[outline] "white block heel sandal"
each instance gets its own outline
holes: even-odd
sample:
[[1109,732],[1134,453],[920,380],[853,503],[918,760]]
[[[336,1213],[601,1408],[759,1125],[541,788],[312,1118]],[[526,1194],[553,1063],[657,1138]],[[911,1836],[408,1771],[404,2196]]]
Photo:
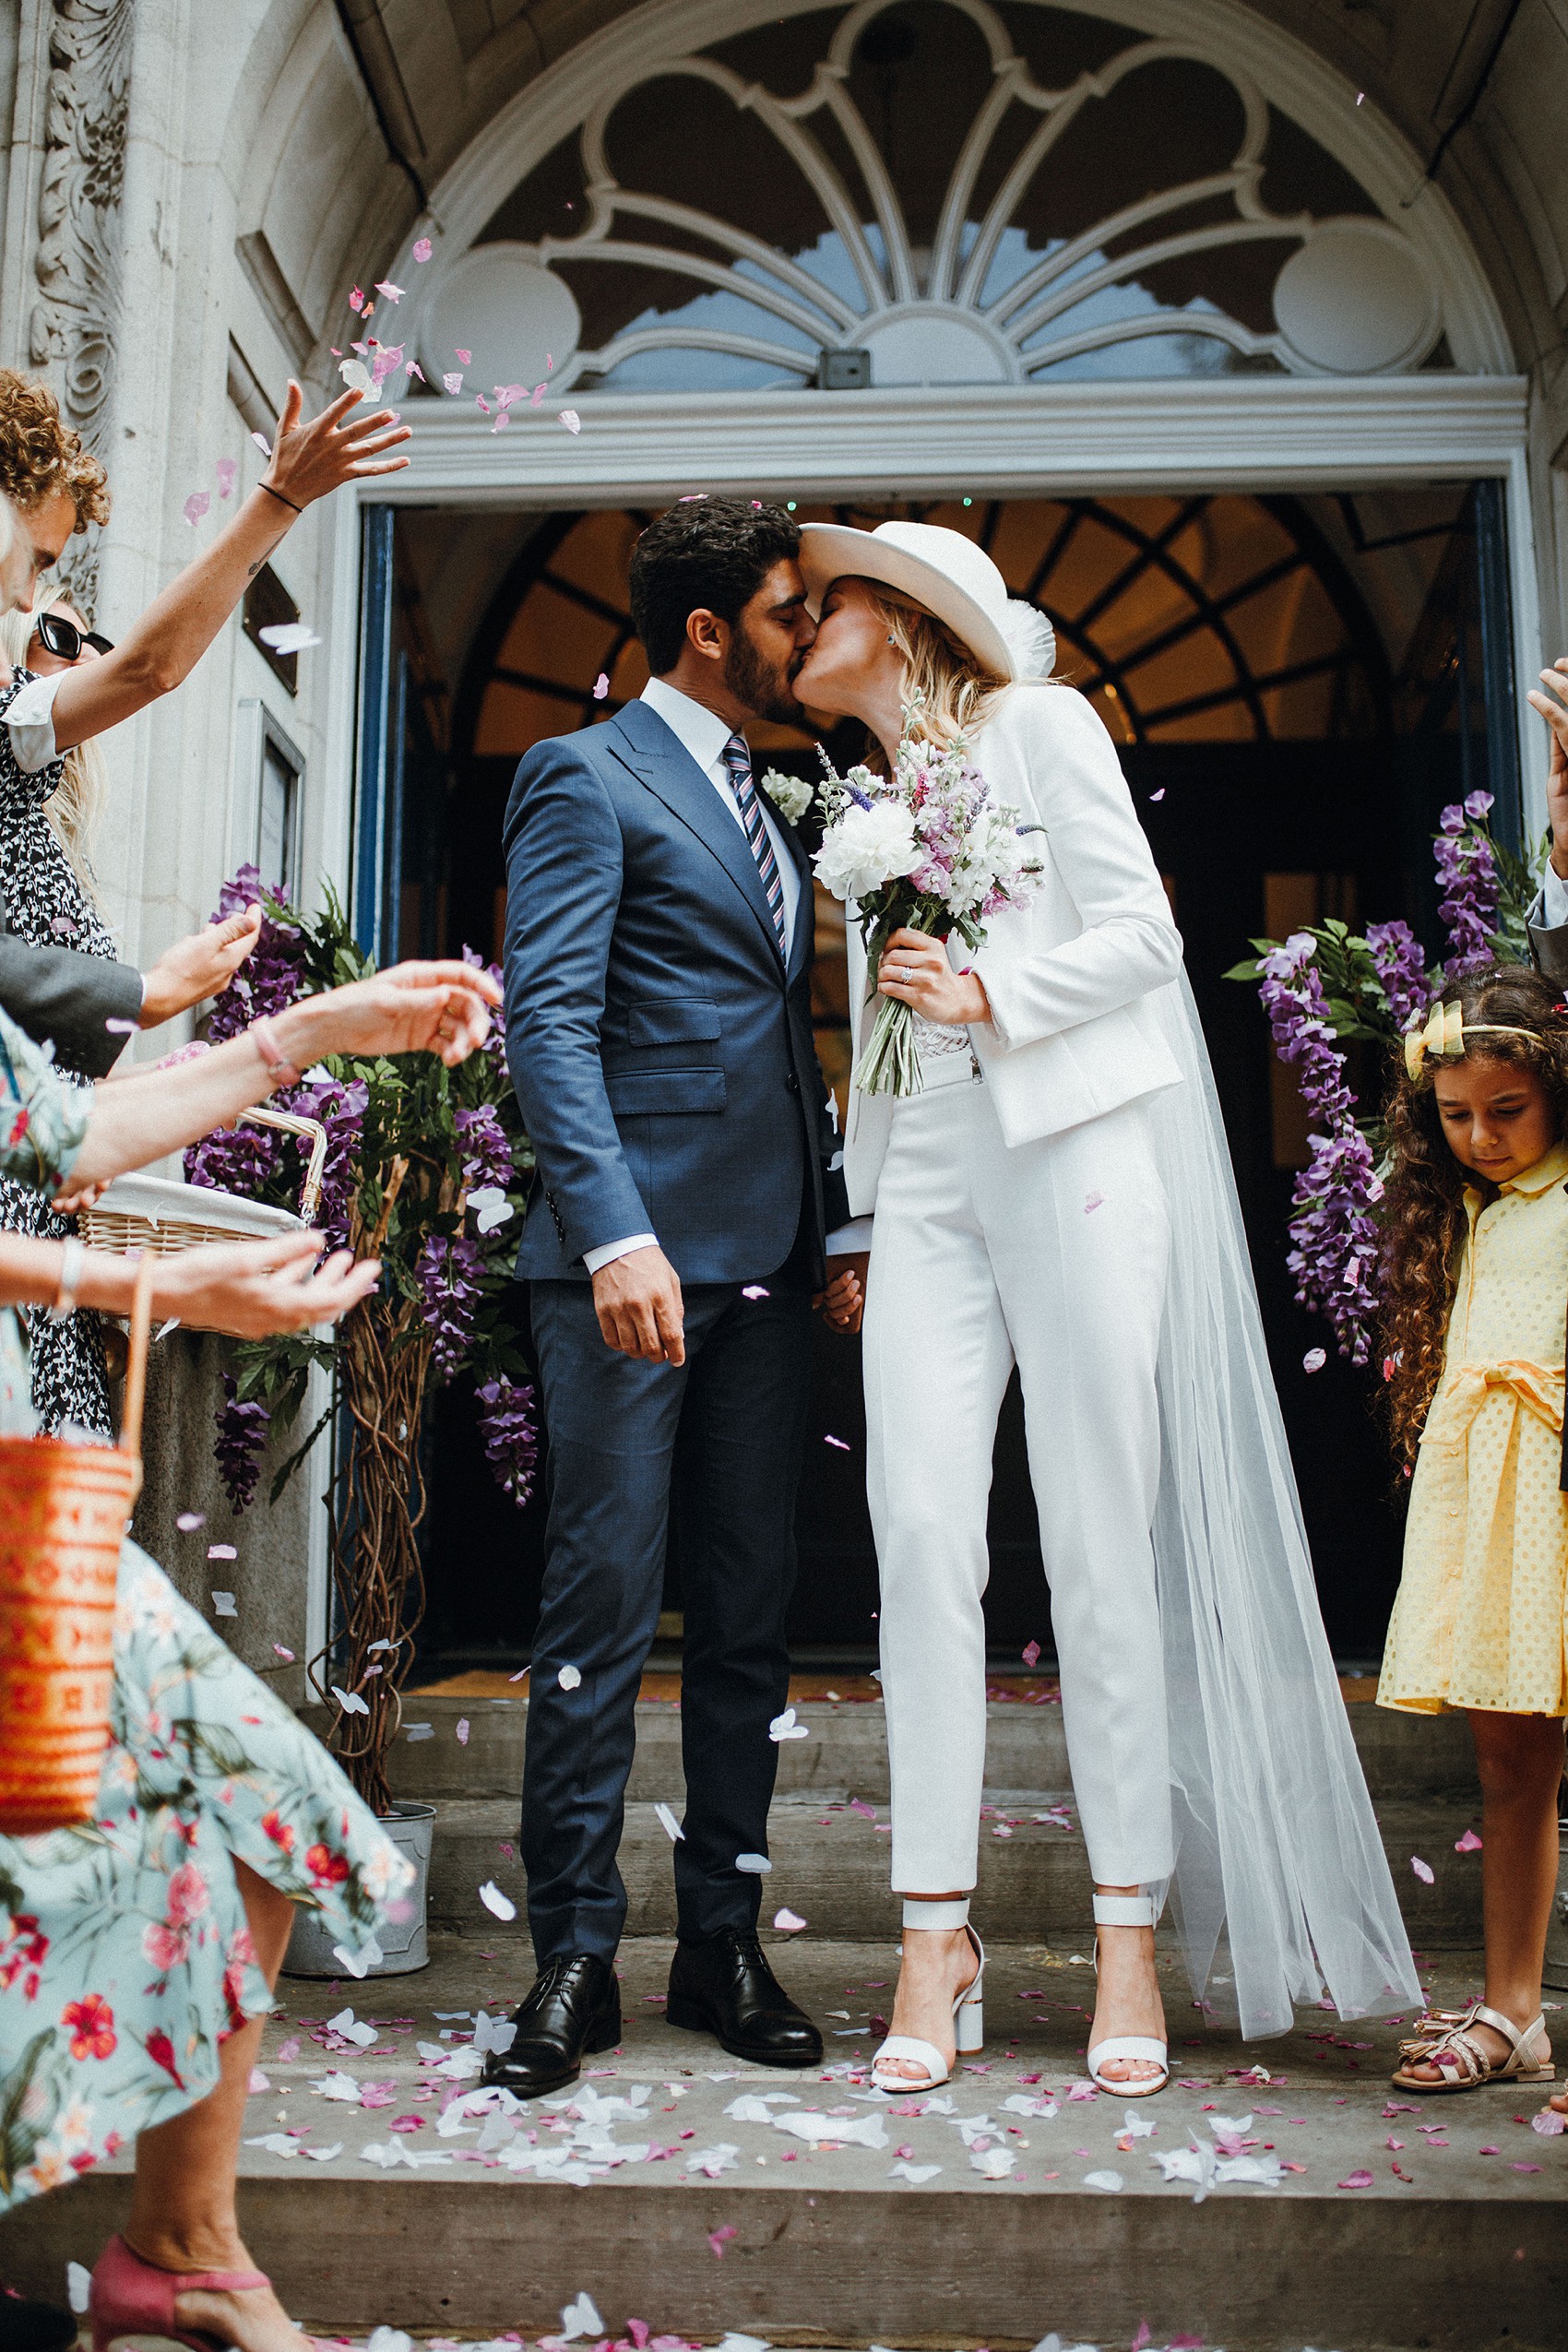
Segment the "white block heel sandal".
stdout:
[[[1098,2088],[1111,2095],[1131,2099],[1150,2097],[1163,2089],[1170,2078],[1167,2041],[1142,2036],[1110,2037],[1090,2047],[1087,2054],[1087,2073]],[[1145,1893],[1132,1896],[1094,1894],[1093,1914],[1096,1926],[1156,1926],[1156,1911],[1153,1898]],[[1099,2069],[1104,2061],[1150,2061],[1161,2070],[1158,2076],[1126,2081],[1105,2077]],[[1094,1965],[1098,1975],[1098,1935]]]
[[[871,2080],[876,2089],[893,2096],[919,2095],[935,2089],[950,2080],[950,2069],[934,2045],[920,2037],[890,2034],[881,2045],[873,2062]],[[972,1927],[965,1929],[977,1958],[976,1975],[953,2001],[956,2054],[974,2054],[983,2047],[983,2009],[982,1990],[985,1958],[982,1942]],[[922,2081],[881,2070],[888,2060],[909,2061],[927,2068],[927,2078]]]

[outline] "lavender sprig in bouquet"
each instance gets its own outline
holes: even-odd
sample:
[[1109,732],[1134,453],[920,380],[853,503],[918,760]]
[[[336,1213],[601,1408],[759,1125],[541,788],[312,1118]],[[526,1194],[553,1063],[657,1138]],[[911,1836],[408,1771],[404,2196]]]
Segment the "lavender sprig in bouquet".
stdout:
[[[815,796],[826,828],[814,860],[816,876],[832,895],[855,907],[873,981],[882,956],[896,932],[909,926],[943,941],[956,933],[971,950],[979,947],[993,915],[1027,903],[1043,868],[1028,857],[1024,837],[1043,827],[1021,825],[1019,809],[996,800],[962,738],[944,746],[920,734],[921,706],[905,707],[904,730],[891,778],[859,765],[840,778],[823,755],[828,777]],[[884,996],[853,1081],[863,1093],[910,1096],[923,1087],[912,1006]],[[771,776],[764,786],[779,797]]]

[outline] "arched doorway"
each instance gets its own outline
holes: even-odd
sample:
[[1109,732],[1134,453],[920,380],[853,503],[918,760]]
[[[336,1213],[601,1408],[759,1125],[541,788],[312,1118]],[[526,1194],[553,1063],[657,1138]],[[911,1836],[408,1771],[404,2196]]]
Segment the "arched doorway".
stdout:
[[[1277,1378],[1300,1470],[1329,1627],[1342,1656],[1374,1652],[1396,1570],[1398,1525],[1364,1377],[1340,1366],[1307,1381],[1301,1357],[1322,1336],[1294,1304],[1284,1265],[1283,1219],[1293,1174],[1305,1158],[1305,1123],[1292,1081],[1273,1059],[1255,996],[1221,979],[1253,936],[1331,913],[1372,918],[1400,912],[1433,931],[1427,840],[1443,801],[1487,776],[1517,800],[1517,781],[1489,766],[1487,653],[1504,586],[1486,564],[1489,492],[1450,487],[1371,497],[1220,494],[928,502],[897,510],[964,530],[988,545],[1016,592],[1034,598],[1057,626],[1062,672],[1095,701],[1115,740],[1181,925],[1226,1111]],[[504,917],[501,822],[517,759],[532,742],[599,721],[640,690],[647,673],[625,607],[625,563],[650,509],[618,507],[516,519],[515,540],[454,685],[447,831],[425,880],[447,908],[446,946],[496,944]],[[874,1637],[874,1568],[860,1488],[860,1410],[855,1352],[824,1336],[818,1347],[813,1443],[799,1522],[802,1571],[794,1632],[802,1651],[867,1652]],[[452,1411],[436,1482],[433,1634],[449,1658],[526,1647],[539,1563],[537,1518],[520,1529],[469,1475],[460,1414]],[[1046,1635],[1046,1610],[1016,1400],[1004,1418],[992,1508],[992,1637],[1002,1654]],[[841,1093],[849,1080],[841,909],[819,897],[815,1001],[823,1067]],[[805,737],[764,727],[755,739],[771,762],[811,773],[816,755]],[[887,505],[796,504],[798,516],[874,523]],[[432,581],[434,517],[410,533]]]

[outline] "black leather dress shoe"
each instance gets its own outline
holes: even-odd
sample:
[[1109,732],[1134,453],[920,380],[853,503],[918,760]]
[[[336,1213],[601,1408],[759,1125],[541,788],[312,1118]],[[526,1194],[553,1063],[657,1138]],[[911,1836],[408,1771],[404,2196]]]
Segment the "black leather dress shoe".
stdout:
[[622,2031],[619,1985],[612,1967],[594,1955],[577,1954],[548,1963],[511,2018],[517,2032],[507,2051],[489,2054],[481,2082],[506,2088],[521,2099],[563,2088],[577,2079],[584,2055],[603,2052],[618,2044]]
[[678,1942],[671,1966],[665,2015],[672,2026],[712,2033],[727,2052],[760,2065],[803,2068],[820,2063],[824,2048],[820,2032],[778,1984],[754,1930],[730,1930],[701,1942]]

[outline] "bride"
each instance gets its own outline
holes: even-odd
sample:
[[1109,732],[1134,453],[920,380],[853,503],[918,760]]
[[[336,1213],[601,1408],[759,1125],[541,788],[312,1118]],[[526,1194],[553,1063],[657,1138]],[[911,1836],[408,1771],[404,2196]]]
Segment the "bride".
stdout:
[[909,1098],[852,1096],[845,1151],[851,1208],[873,1214],[864,1321],[869,1498],[881,1574],[881,1667],[891,1771],[893,1887],[903,1896],[903,1961],[893,2020],[873,2078],[893,2093],[933,2087],[980,2038],[981,1942],[969,1921],[984,1773],[986,1519],[996,1420],[1012,1369],[1018,1367],[1060,1674],[1064,1733],[1093,1885],[1098,1979],[1087,2071],[1104,2090],[1141,2097],[1162,2088],[1170,2071],[1153,1935],[1168,1895],[1199,2003],[1253,2036],[1288,2029],[1296,2005],[1328,1992],[1346,2017],[1417,2002],[1418,1983],[1320,1619],[1206,1051],[1182,968],[1182,943],[1109,737],[1087,699],[1049,677],[1055,649],[1048,622],[1008,594],[992,560],[958,532],[895,521],[872,531],[808,524],[800,556],[819,633],[794,684],[809,711],[860,719],[890,764],[906,720],[942,743],[963,737],[999,800],[1017,805],[1046,869],[1028,905],[996,916],[972,956],[910,929],[894,935],[872,985],[850,910],[850,1002],[861,1047],[879,992],[913,1008],[924,1087]]

